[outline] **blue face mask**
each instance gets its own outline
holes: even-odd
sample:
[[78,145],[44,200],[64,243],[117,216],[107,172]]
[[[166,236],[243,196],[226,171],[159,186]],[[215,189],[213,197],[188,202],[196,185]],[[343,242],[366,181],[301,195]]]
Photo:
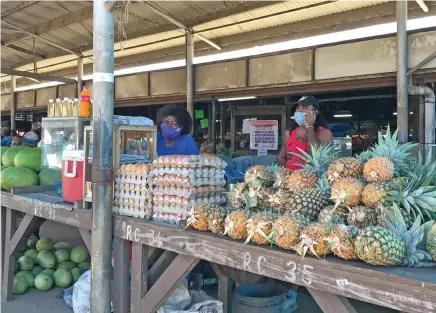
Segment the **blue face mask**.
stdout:
[[294,119],[296,123],[300,126],[304,125],[305,114],[307,113],[301,112],[295,112],[294,115]]

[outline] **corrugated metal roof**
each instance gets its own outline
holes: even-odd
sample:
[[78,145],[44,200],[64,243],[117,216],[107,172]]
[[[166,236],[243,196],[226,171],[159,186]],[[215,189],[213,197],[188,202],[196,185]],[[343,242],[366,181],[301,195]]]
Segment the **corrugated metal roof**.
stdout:
[[[364,1],[333,1],[310,0],[300,1],[296,0],[287,2],[235,1],[152,1],[153,5],[174,18],[210,39],[224,37],[292,23],[379,4],[388,1],[384,0]],[[115,22],[115,57],[118,58],[171,47],[180,46],[185,42],[182,31],[160,16],[143,3],[132,1],[129,6],[117,5],[114,16]],[[29,30],[38,30],[37,26],[46,23],[51,20],[73,14],[82,10],[88,10],[93,3],[85,1],[1,1],[2,19]],[[79,51],[86,55],[92,55],[92,18],[87,18],[56,29],[51,29],[40,36],[64,47]],[[77,57],[73,55],[65,55],[64,51],[36,39],[35,52],[48,56],[43,60],[37,60],[36,64],[39,72],[51,72],[75,66]],[[2,47],[2,63],[6,66],[12,66],[21,70],[34,70],[33,56]],[[33,37],[28,37],[13,43],[14,45],[32,51],[33,47]],[[14,28],[3,24],[1,38],[6,44],[12,38],[16,38],[17,33],[4,30]],[[23,5],[28,6],[3,18],[3,15]],[[84,60],[85,64],[91,62],[88,58]],[[127,40],[123,35],[120,29],[124,30]],[[3,77],[2,81],[8,79]]]

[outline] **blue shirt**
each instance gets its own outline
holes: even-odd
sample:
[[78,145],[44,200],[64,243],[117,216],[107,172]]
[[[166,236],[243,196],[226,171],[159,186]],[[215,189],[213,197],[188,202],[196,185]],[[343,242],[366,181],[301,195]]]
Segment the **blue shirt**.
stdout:
[[191,136],[187,135],[182,135],[177,138],[171,146],[167,147],[165,140],[162,134],[158,132],[157,139],[157,152],[158,156],[184,155],[199,155],[199,150],[195,142]]

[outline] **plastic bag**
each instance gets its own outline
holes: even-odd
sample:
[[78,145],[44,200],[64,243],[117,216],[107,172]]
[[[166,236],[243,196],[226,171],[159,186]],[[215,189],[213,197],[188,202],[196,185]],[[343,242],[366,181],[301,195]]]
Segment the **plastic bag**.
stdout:
[[84,273],[74,285],[73,292],[72,300],[73,308],[74,313],[90,313],[90,306],[91,284],[91,271],[89,270]]
[[189,292],[188,287],[188,283],[186,279],[184,279],[158,310],[157,313],[211,313],[209,312],[218,313],[223,313],[223,303],[207,295],[203,292],[193,291]]

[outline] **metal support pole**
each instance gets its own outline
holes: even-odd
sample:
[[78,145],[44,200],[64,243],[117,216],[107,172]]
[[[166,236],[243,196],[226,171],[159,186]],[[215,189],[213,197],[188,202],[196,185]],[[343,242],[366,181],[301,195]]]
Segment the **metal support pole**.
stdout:
[[15,92],[16,86],[16,78],[13,74],[11,77],[11,119],[10,128],[11,130],[15,130],[16,128],[16,120],[15,122],[16,114],[16,96]]
[[194,44],[192,32],[186,31],[186,66],[187,88],[186,92],[187,94],[187,109],[192,118],[194,118],[194,67],[193,63],[194,55]]
[[407,1],[397,1],[396,6],[397,32],[397,126],[399,130],[398,138],[400,143],[406,143],[408,140],[408,85],[407,73],[408,67],[408,48],[407,25]]
[[224,135],[225,137],[224,128],[224,105],[221,101],[220,104],[220,143],[225,143],[225,140]]
[[77,61],[77,78],[78,76],[77,83],[77,91],[78,89],[77,95],[79,98],[81,91],[82,93],[83,85],[83,60],[82,58],[78,58]]
[[113,122],[114,100],[114,21],[113,11],[106,11],[104,0],[95,0],[93,4],[93,26],[94,30],[93,43],[93,53],[94,57],[93,68],[93,92],[94,96],[93,119],[93,153],[92,176],[93,206],[92,249],[91,305],[90,313],[111,313],[111,275],[112,269],[111,260],[113,184]]
[[215,154],[216,152],[216,102],[217,102],[215,97],[212,97],[211,108],[211,133],[212,153]]

